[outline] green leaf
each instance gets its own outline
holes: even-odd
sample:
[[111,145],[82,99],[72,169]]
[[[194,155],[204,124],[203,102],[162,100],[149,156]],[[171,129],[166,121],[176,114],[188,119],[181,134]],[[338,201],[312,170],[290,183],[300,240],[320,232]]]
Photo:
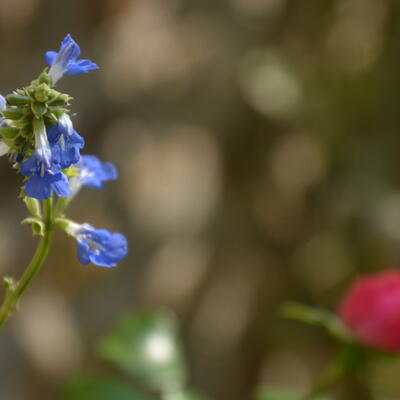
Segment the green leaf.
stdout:
[[35,235],[44,236],[45,228],[43,221],[38,218],[32,217],[28,217],[21,221],[21,224],[26,225],[31,225],[33,234]]
[[[304,399],[304,395],[296,394],[286,390],[276,389],[262,389],[259,394],[256,398],[256,400],[300,400]],[[317,397],[306,399],[309,400],[331,400],[327,397],[323,396],[319,396]]]
[[314,308],[299,303],[291,302],[283,305],[281,309],[281,314],[285,317],[319,327],[323,329],[332,336],[337,339],[344,342],[352,342],[353,340],[340,319],[334,314],[326,310]]
[[207,400],[206,398],[199,394],[191,391],[184,391],[182,392],[178,392],[165,394],[163,398],[163,400]]
[[150,398],[132,388],[131,386],[125,383],[106,378],[80,378],[67,384],[61,397],[62,400],[150,400]]
[[28,196],[25,196],[23,200],[33,217],[40,219],[42,215],[41,212],[41,206],[39,200],[36,199]]
[[182,388],[186,380],[186,372],[182,352],[177,339],[177,330],[174,319],[165,315],[144,313],[139,315],[129,316],[121,321],[114,331],[100,343],[99,352],[104,358],[114,362],[124,371],[154,389],[171,392]]

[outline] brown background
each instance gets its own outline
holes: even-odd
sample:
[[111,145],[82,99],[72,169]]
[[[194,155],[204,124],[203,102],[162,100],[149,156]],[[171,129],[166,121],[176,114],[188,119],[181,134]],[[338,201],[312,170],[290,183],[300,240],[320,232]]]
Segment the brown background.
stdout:
[[[0,335],[0,399],[55,399],[65,379],[84,371],[112,373],[112,368],[95,356],[95,343],[124,313],[147,309],[171,308],[180,319],[193,385],[216,400],[249,400],[258,385],[282,385],[304,391],[321,368],[332,356],[336,345],[315,329],[279,319],[276,310],[283,300],[293,299],[334,309],[347,283],[357,274],[400,264],[400,104],[400,3],[388,0],[175,0],[0,0],[0,92],[5,94],[35,78],[44,67],[43,52],[57,47],[67,32],[81,44],[84,58],[92,58],[102,69],[86,76],[64,77],[58,87],[73,96],[74,127],[86,138],[85,152],[116,163],[121,177],[100,193],[85,189],[68,211],[72,219],[126,233],[130,244],[130,256],[115,269],[109,270],[77,263],[73,240],[57,233],[49,260],[23,300],[20,312]],[[19,277],[35,248],[29,229],[18,224],[27,212],[16,198],[21,181],[3,158],[0,163],[1,186],[0,231],[0,274]],[[400,366],[396,362],[367,369],[365,378],[381,394],[400,396],[398,377]],[[363,399],[362,385],[351,381],[340,389],[339,399]]]

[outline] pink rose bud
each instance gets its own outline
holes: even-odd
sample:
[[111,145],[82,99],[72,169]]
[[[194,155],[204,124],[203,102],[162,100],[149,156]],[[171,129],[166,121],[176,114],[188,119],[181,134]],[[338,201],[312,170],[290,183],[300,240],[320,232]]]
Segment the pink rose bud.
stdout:
[[339,315],[353,335],[362,343],[366,346],[391,352],[400,353],[400,270],[391,269],[358,279],[350,288],[340,304]]

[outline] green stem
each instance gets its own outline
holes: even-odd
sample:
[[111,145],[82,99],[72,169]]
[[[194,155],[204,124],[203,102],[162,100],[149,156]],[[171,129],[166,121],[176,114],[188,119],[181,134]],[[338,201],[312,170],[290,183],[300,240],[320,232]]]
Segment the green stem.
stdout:
[[318,396],[325,393],[329,389],[345,377],[355,372],[359,366],[365,362],[367,357],[365,350],[355,345],[348,344],[343,347],[338,356],[326,371],[321,375],[312,388],[309,393],[304,396],[301,400],[313,400]]
[[44,233],[40,240],[34,256],[26,269],[18,283],[15,284],[8,287],[4,301],[0,308],[0,327],[4,326],[11,314],[17,307],[20,298],[24,292],[38,273],[47,257],[49,251],[51,240],[53,224],[53,211],[52,198],[44,201],[44,222],[45,226]]

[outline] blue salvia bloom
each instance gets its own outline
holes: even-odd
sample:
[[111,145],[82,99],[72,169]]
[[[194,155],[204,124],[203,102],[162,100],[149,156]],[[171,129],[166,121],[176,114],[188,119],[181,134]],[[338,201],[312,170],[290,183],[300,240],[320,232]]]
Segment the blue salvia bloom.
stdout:
[[80,47],[72,38],[69,33],[62,42],[59,52],[49,51],[45,53],[45,59],[48,65],[50,66],[49,75],[52,79],[54,85],[64,75],[76,75],[89,72],[93,70],[99,69],[99,66],[90,60],[86,59],[77,60],[80,54]]
[[56,161],[60,166],[63,169],[67,168],[74,164],[78,163],[80,159],[80,151],[84,146],[85,143],[83,138],[74,130],[71,119],[68,114],[64,114],[59,120],[57,124],[53,125],[47,129],[47,136],[50,143],[53,156]]
[[[8,152],[9,148],[0,138],[0,156],[4,155]],[[6,100],[1,94],[0,96],[0,111],[5,109],[6,107]],[[0,114],[0,126],[3,125],[4,119]]]
[[93,155],[82,155],[80,162],[76,165],[79,169],[78,175],[71,178],[70,180],[70,184],[73,194],[76,194],[82,186],[87,186],[96,189],[103,189],[103,182],[117,179],[118,175],[116,167],[111,162],[101,162],[99,158]]
[[77,241],[78,258],[81,263],[86,265],[91,262],[96,265],[104,267],[112,267],[116,266],[116,263],[126,256],[128,252],[128,246],[126,237],[119,233],[114,233],[104,229],[96,229],[89,224],[78,224],[71,221],[66,229],[68,233],[74,237]]
[[25,191],[28,196],[41,200],[49,198],[53,191],[58,196],[70,196],[71,192],[67,178],[60,170],[60,166],[54,160],[43,121],[34,121],[35,151],[33,155],[21,164],[21,174],[30,178],[26,182],[25,187]]

